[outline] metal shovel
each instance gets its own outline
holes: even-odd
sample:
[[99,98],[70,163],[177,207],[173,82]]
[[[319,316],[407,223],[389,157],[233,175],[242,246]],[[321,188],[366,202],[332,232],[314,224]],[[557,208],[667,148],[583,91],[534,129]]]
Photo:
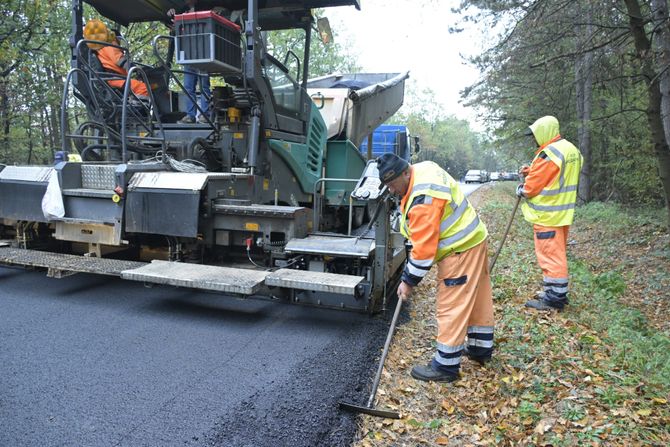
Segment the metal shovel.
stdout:
[[400,419],[400,414],[396,411],[391,410],[379,409],[373,407],[374,401],[380,380],[385,360],[387,356],[397,321],[402,305],[402,299],[398,298],[398,300],[386,340],[375,378],[373,384],[371,393],[366,406],[343,402],[339,402],[339,408],[358,413],[363,413],[379,417],[395,419]]

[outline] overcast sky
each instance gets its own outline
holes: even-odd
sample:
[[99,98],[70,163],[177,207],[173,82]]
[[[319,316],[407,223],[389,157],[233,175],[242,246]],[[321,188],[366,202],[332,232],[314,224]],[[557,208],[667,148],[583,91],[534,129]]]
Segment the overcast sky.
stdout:
[[[449,34],[449,26],[459,25],[457,16],[451,12],[451,8],[457,7],[461,0],[361,0],[361,11],[351,7],[328,8],[325,13],[337,35],[338,42],[347,46],[350,51],[359,55],[358,61],[364,72],[400,72],[409,70],[412,85],[419,89],[430,88],[436,93],[435,101],[445,113],[472,121],[475,113],[461,105],[459,91],[476,81],[479,72],[463,62],[460,53],[470,55],[479,53],[483,38],[472,30],[457,34]],[[406,104],[411,101],[406,88]]]

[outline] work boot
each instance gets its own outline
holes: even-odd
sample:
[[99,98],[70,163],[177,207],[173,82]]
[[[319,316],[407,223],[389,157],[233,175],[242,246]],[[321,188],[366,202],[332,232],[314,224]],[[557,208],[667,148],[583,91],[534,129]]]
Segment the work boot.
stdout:
[[475,355],[471,352],[469,351],[467,346],[465,346],[464,351],[464,355],[468,357],[469,359],[478,363],[483,366],[484,365],[490,361],[491,361],[492,356],[491,354],[480,356]]
[[195,119],[189,115],[186,115],[178,121],[178,123],[183,124],[191,124],[195,122]]
[[434,367],[432,361],[425,365],[418,365],[414,367],[411,372],[411,376],[416,379],[424,381],[447,382],[452,382],[458,379],[460,377],[458,375],[440,370]]
[[534,309],[544,311],[558,310],[559,311],[563,309],[563,305],[556,305],[544,299],[532,299],[525,302],[525,307],[533,308]]
[[207,119],[204,115],[199,115],[197,119],[197,122],[203,124],[207,124],[209,123]]
[[[547,299],[547,295],[546,292],[542,291],[536,291],[533,298],[536,300],[541,300],[543,301]],[[564,305],[569,305],[569,301],[567,295],[564,300]]]

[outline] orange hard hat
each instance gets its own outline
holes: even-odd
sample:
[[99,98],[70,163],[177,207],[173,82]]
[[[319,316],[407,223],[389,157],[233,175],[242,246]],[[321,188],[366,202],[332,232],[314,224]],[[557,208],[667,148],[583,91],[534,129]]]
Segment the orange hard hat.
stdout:
[[[108,42],[109,36],[109,31],[106,25],[101,21],[97,19],[91,19],[85,25],[83,34],[85,39],[89,40],[93,40],[105,42]],[[96,50],[102,48],[103,45],[97,44],[88,43],[89,48]]]

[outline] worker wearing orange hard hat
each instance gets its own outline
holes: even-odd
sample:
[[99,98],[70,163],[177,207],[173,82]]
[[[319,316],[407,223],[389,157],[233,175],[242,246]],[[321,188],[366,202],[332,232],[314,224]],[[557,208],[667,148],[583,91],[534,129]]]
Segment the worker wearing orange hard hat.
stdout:
[[[102,42],[106,42],[113,45],[107,45],[95,43],[86,43],[97,56],[101,64],[105,70],[126,77],[128,73],[129,65],[129,61],[127,55],[122,49],[118,48],[119,43],[114,32],[109,30],[105,24],[96,18],[88,21],[84,29],[84,38],[88,40],[93,40]],[[134,94],[139,98],[149,98],[149,93],[148,88],[144,82],[133,79],[131,81],[131,88]],[[125,85],[125,80],[119,79],[107,80],[109,85],[115,88],[123,89]]]

